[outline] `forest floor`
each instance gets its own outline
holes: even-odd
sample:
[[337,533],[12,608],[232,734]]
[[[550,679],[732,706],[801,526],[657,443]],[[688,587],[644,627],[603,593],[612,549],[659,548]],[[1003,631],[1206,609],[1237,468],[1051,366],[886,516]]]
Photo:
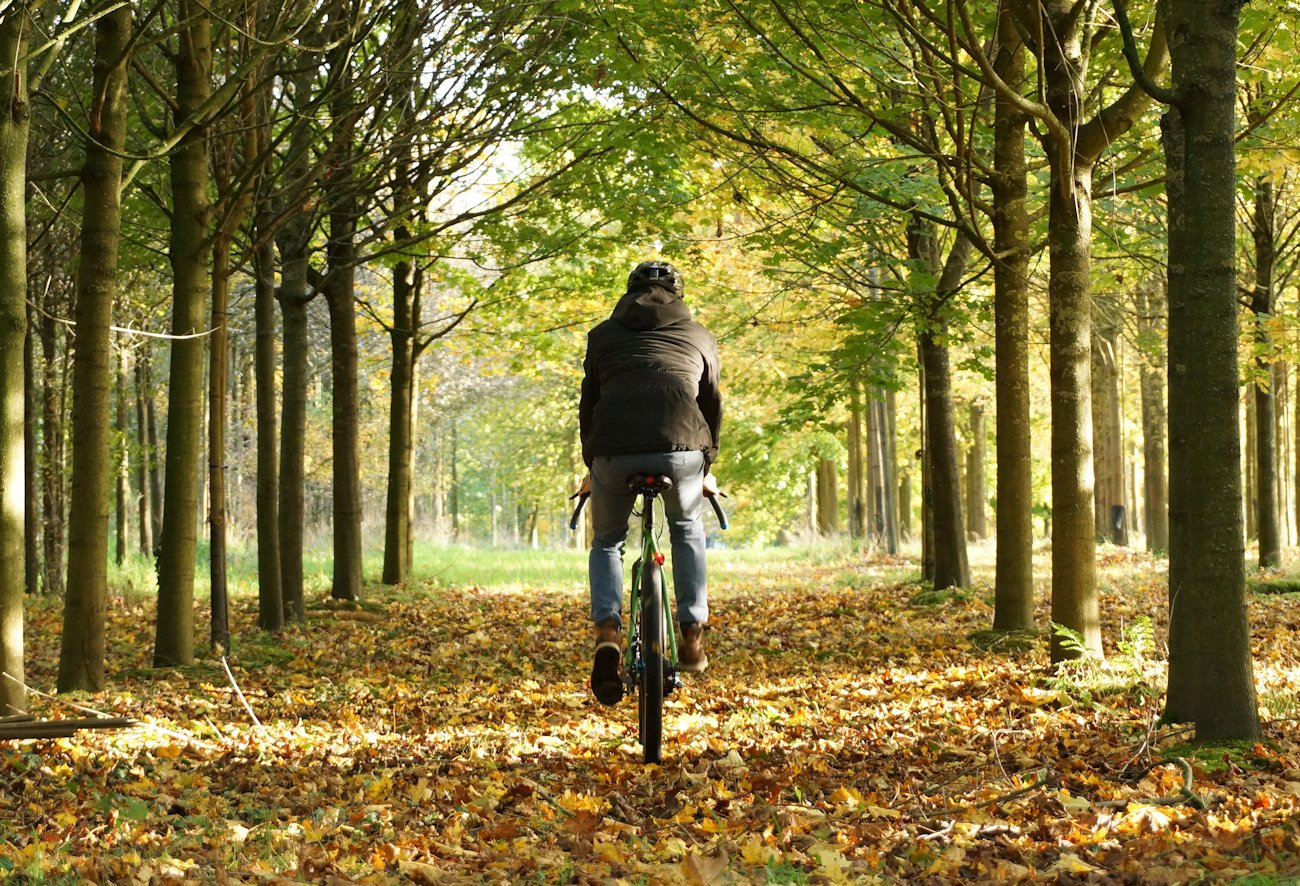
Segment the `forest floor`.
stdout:
[[[1284,595],[1253,595],[1250,601],[1265,739],[1257,743],[1197,749],[1186,730],[1160,727],[1164,583],[1160,565],[1141,555],[1113,549],[1102,553],[1103,614],[1110,662],[1052,674],[1046,667],[1046,637],[984,649],[977,641],[991,620],[987,577],[971,592],[935,594],[896,580],[907,564],[875,558],[714,568],[708,670],[669,700],[663,765],[646,766],[640,760],[635,699],[609,710],[594,703],[586,687],[590,646],[584,590],[453,588],[416,584],[396,590],[375,587],[359,609],[316,603],[306,625],[273,637],[255,630],[255,601],[238,601],[229,678],[219,658],[168,672],[149,671],[153,611],[118,600],[111,614],[111,689],[70,700],[146,724],[120,732],[82,732],[70,738],[0,743],[0,877],[27,883],[613,883],[617,884],[1094,882],[1099,883],[1300,882],[1300,701],[1299,601]],[[51,691],[56,676],[58,608],[35,600],[28,614],[29,685]],[[82,716],[64,701],[33,696],[32,712],[41,718]]]

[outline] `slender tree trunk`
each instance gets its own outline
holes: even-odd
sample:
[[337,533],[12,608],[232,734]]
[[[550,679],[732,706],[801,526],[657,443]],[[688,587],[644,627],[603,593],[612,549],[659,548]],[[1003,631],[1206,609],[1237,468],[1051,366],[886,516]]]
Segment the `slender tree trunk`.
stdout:
[[[173,205],[170,254],[173,277],[173,335],[168,400],[165,485],[161,545],[158,563],[159,587],[158,619],[154,652],[155,668],[192,664],[194,657],[193,601],[199,509],[200,459],[204,413],[204,340],[200,335],[207,320],[207,301],[211,287],[209,164],[206,124],[198,124],[182,140],[170,159]],[[177,61],[177,122],[199,114],[210,93],[212,57],[210,12],[192,0],[177,0],[178,20],[183,23]]]
[[[390,386],[390,424],[385,524],[385,543],[382,582],[391,586],[405,582],[409,568],[412,475],[411,467],[415,348],[415,303],[419,281],[412,262],[404,260],[397,263],[393,273],[394,318],[391,330],[392,362]],[[396,235],[400,241],[409,238],[411,232],[400,227]]]
[[23,456],[23,356],[26,321],[26,160],[30,110],[25,61],[30,24],[25,4],[11,4],[0,12],[0,58],[8,60],[0,69],[0,96],[4,96],[0,124],[0,385],[4,386],[0,402],[0,561],[6,565],[0,572],[0,668],[15,679],[0,679],[0,716],[26,712],[23,621],[25,542],[23,495],[26,469]]
[[52,306],[46,302],[40,328],[45,369],[42,380],[42,437],[46,453],[42,473],[42,511],[44,515],[43,538],[43,588],[47,595],[63,597],[65,585],[66,532],[64,482],[66,477],[65,450],[65,392],[67,383],[66,359],[60,359],[57,342],[59,331],[52,318]]
[[103,15],[95,25],[94,95],[82,182],[84,201],[75,314],[77,323],[74,344],[72,497],[77,505],[70,510],[67,582],[58,681],[59,691],[102,689],[106,640],[108,513],[109,496],[110,326],[115,295],[121,212],[120,194],[129,62],[126,56],[132,29],[131,8],[123,7]]
[[968,452],[966,477],[967,485],[967,493],[966,500],[970,534],[978,540],[987,537],[986,502],[986,480],[984,467],[986,455],[986,425],[982,403],[972,402],[969,409],[971,443]]
[[227,445],[229,361],[229,342],[230,234],[222,229],[213,242],[211,325],[208,390],[209,523],[211,606],[210,640],[212,649],[224,652],[230,645],[230,637],[227,574]]
[[279,474],[277,460],[276,333],[274,270],[274,254],[263,214],[254,231],[255,340],[256,411],[257,417],[257,478],[256,482],[259,604],[258,626],[267,631],[277,631],[283,628],[286,610],[283,592],[279,516]]
[[863,441],[865,436],[861,384],[855,380],[851,386],[849,417],[846,428],[847,462],[847,504],[849,536],[856,541],[863,539],[867,534],[866,513],[866,475]]
[[1256,485],[1255,492],[1258,535],[1259,569],[1280,567],[1282,561],[1278,503],[1276,411],[1276,391],[1272,370],[1275,357],[1271,328],[1273,305],[1273,272],[1275,260],[1274,209],[1275,200],[1272,182],[1266,177],[1258,177],[1255,182],[1254,213],[1255,280],[1250,304],[1255,322],[1254,404]]
[[[900,536],[910,531],[910,482],[900,484],[897,454],[897,413],[895,392],[890,388],[875,404],[879,415],[878,430],[880,440],[879,447],[881,451],[883,528],[886,552],[892,555],[898,554],[900,546]],[[899,500],[903,489],[908,489],[909,497],[905,504]]]
[[128,551],[130,517],[128,504],[130,495],[130,470],[129,427],[126,402],[126,374],[123,364],[126,358],[125,351],[118,354],[116,373],[116,434],[119,447],[115,496],[116,530],[115,563],[119,566],[125,565]]
[[331,596],[337,599],[358,600],[362,590],[361,508],[359,466],[358,370],[354,284],[356,199],[346,193],[352,184],[339,182],[341,192],[330,211],[330,240],[327,248],[329,268],[325,290],[330,318],[332,363],[334,572]]
[[[286,620],[297,623],[305,619],[304,577],[303,572],[305,509],[305,451],[308,392],[308,304],[317,293],[309,283],[309,254],[314,222],[304,194],[293,194],[281,213],[286,219],[275,239],[280,258],[281,283],[277,296],[280,305],[283,337],[278,523],[280,555],[281,585]],[[311,184],[310,157],[313,136],[309,127],[299,127],[292,132],[282,177],[305,188]],[[312,65],[301,62],[287,84],[294,108],[304,109],[312,102]]]
[[1238,412],[1234,199],[1236,183],[1234,145],[1235,56],[1239,9],[1238,0],[1170,0],[1164,13],[1171,40],[1173,90],[1179,101],[1162,119],[1167,171],[1169,234],[1170,611],[1168,691],[1164,718],[1172,722],[1195,722],[1197,740],[1254,739],[1260,735],[1245,594]]
[[145,400],[148,395],[142,366],[143,358],[136,360],[134,375],[136,422],[136,480],[139,492],[138,497],[138,529],[139,551],[146,559],[153,556],[151,501],[148,466],[149,452],[146,428],[146,413]]
[[1248,541],[1257,539],[1257,522],[1258,510],[1256,498],[1257,485],[1255,456],[1257,451],[1255,437],[1257,426],[1255,419],[1255,400],[1252,389],[1244,392],[1244,404],[1245,444],[1242,450],[1242,470],[1245,480],[1243,495],[1244,503],[1245,537]]
[[[1033,497],[1032,493],[1028,339],[1029,327],[1029,272],[1030,242],[1025,151],[1026,116],[1002,95],[995,100],[993,202],[992,221],[995,253],[994,284],[996,436],[996,556],[993,627],[998,630],[1025,630],[1034,627],[1032,548]],[[1004,82],[1018,88],[1025,78],[1025,48],[1009,6],[1004,7],[998,23],[999,52],[993,63]]]
[[24,493],[25,591],[28,596],[34,596],[40,592],[40,563],[41,525],[38,508],[39,500],[37,481],[37,468],[39,461],[37,450],[36,419],[37,404],[36,399],[37,386],[35,355],[35,343],[37,328],[35,308],[29,302],[26,315],[27,323],[24,336],[23,363],[24,395],[23,399],[24,463]]
[[1094,452],[1095,494],[1095,516],[1097,537],[1118,545],[1127,544],[1123,447],[1120,418],[1119,388],[1120,302],[1112,293],[1096,299],[1097,314],[1100,318],[1092,344],[1092,414],[1096,437]]
[[154,544],[150,554],[156,558],[162,537],[163,511],[163,483],[162,452],[159,440],[159,423],[157,413],[157,402],[154,392],[150,362],[144,364],[146,383],[146,402],[148,469],[151,506],[152,536]]
[[1167,553],[1169,540],[1167,474],[1165,435],[1166,422],[1163,359],[1164,294],[1162,282],[1144,281],[1138,288],[1138,312],[1139,334],[1145,348],[1155,348],[1155,354],[1144,353],[1140,370],[1143,434],[1144,478],[1144,503],[1147,549],[1158,556]]
[[838,501],[838,468],[833,460],[823,457],[818,460],[816,472],[816,491],[817,519],[816,528],[819,535],[829,537],[837,535],[840,529]]
[[[925,308],[924,326],[917,336],[924,368],[926,417],[925,449],[929,465],[934,541],[934,588],[939,589],[955,586],[968,588],[970,581],[961,499],[961,481],[948,350],[943,341],[946,335],[946,324],[942,318],[945,298],[958,289],[972,245],[962,234],[958,234],[939,277],[937,291],[929,296],[931,302]],[[931,245],[921,247],[920,256],[935,248]],[[932,240],[933,232],[923,235]]]

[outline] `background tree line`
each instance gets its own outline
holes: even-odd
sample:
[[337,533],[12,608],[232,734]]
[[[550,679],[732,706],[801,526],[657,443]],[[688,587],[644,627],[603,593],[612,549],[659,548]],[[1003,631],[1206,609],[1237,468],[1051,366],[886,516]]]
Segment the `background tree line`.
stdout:
[[[1258,538],[1260,565],[1277,565],[1297,498],[1284,483],[1291,439],[1286,294],[1296,265],[1292,37],[1266,7],[1183,3],[1010,2],[976,10],[963,2],[657,4],[320,2],[133,5],[109,1],[55,8],[41,2],[0,6],[0,54],[11,113],[0,125],[6,335],[4,588],[0,588],[5,704],[21,708],[23,593],[64,595],[60,690],[103,687],[109,558],[157,557],[156,666],[193,661],[196,568],[205,552],[214,645],[227,646],[228,544],[256,549],[260,626],[272,631],[305,616],[304,557],[312,544],[329,548],[333,597],[361,595],[365,549],[382,541],[384,583],[409,576],[417,538],[567,543],[556,512],[581,466],[572,415],[584,330],[607,312],[628,265],[653,252],[684,267],[692,308],[724,341],[728,396],[725,472],[753,539],[842,532],[890,551],[919,539],[923,578],[940,587],[969,584],[968,536],[996,538],[996,629],[1034,629],[1033,535],[1051,530],[1052,659],[1103,654],[1095,566],[1098,539],[1170,552],[1172,717],[1195,721],[1206,735],[1256,731],[1244,605],[1244,533]],[[1248,416],[1245,460],[1240,460],[1239,413]]]

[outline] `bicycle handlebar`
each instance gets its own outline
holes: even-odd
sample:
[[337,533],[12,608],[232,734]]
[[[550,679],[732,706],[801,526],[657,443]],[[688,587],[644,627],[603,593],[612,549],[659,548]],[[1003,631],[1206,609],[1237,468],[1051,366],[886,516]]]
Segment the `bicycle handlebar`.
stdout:
[[589,497],[590,493],[576,493],[569,498],[578,498],[578,502],[572,514],[569,524],[569,529],[577,531],[578,522],[581,512],[586,502]]
[[[726,495],[720,491],[717,495],[706,492],[705,496],[711,505],[721,529],[725,531],[729,528],[728,519],[718,499]],[[578,527],[578,523],[582,510],[591,493],[575,493],[570,499],[577,498],[578,502],[573,511],[569,523],[569,528],[575,532]]]

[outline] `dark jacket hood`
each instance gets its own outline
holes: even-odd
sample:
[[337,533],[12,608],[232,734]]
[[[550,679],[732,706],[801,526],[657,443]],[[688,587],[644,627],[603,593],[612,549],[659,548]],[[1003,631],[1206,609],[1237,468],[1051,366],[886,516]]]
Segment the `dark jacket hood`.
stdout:
[[662,328],[677,322],[691,319],[691,314],[683,299],[670,288],[652,284],[628,290],[618,303],[612,313],[611,318],[627,328],[640,331]]

